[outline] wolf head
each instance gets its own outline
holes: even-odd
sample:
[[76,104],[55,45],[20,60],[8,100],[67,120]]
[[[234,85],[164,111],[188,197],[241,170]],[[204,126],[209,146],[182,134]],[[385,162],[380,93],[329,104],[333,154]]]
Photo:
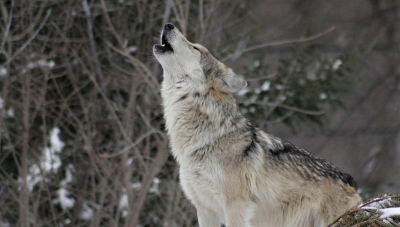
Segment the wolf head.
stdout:
[[164,84],[171,86],[179,82],[187,88],[197,92],[205,91],[211,89],[224,94],[234,93],[244,88],[247,84],[245,80],[237,75],[229,68],[215,58],[206,48],[201,45],[189,42],[173,24],[168,23],[164,25],[164,28],[161,35],[161,43],[154,46],[153,51],[155,56],[164,69]]

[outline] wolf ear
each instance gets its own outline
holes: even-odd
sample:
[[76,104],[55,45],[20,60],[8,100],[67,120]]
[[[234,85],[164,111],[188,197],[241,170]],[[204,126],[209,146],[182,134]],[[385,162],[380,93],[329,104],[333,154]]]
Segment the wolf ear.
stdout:
[[229,69],[227,73],[224,75],[217,76],[215,79],[216,79],[217,84],[220,91],[224,93],[235,93],[247,86],[247,82],[241,77],[237,75],[230,69]]

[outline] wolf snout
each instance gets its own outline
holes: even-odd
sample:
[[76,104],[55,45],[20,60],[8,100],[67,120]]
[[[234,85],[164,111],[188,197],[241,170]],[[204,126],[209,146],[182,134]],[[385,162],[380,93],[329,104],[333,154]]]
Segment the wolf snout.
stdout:
[[166,31],[174,29],[175,26],[171,23],[166,23],[164,26],[164,30],[166,30]]
[[163,54],[167,52],[174,52],[174,51],[171,44],[169,39],[170,39],[171,34],[170,34],[175,27],[172,23],[166,23],[162,32],[161,37],[160,44],[156,44],[153,49],[153,51],[156,55],[157,57],[157,54]]
[[162,44],[168,43],[168,37],[170,33],[172,33],[175,27],[172,23],[166,23],[164,26],[164,28],[162,32]]

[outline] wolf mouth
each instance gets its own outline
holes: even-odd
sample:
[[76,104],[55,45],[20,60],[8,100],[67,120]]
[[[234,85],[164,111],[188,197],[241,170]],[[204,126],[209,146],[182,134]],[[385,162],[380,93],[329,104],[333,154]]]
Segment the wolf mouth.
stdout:
[[163,32],[161,42],[162,45],[161,45],[165,50],[166,51],[172,51],[173,53],[173,49],[170,43],[168,42],[167,35],[165,33],[167,32]]
[[174,52],[174,51],[169,41],[168,40],[168,33],[169,33],[171,29],[165,28],[162,33],[161,40],[161,44],[159,44],[155,45],[155,50],[158,52],[164,53],[167,52]]

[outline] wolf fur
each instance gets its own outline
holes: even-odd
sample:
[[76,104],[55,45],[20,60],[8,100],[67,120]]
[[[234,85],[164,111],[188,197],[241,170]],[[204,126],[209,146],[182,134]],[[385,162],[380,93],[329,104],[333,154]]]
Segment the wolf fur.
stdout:
[[189,42],[173,24],[166,24],[161,35],[161,44],[155,45],[153,51],[163,70],[162,96],[167,129],[173,154],[180,165],[180,182],[186,195],[196,207],[200,227],[217,227],[223,225],[227,227],[295,227],[326,226],[347,210],[361,201],[356,189],[356,184],[353,178],[327,162],[283,140],[268,134],[254,127],[239,111],[233,94],[246,86],[247,82],[218,60],[203,46]]

